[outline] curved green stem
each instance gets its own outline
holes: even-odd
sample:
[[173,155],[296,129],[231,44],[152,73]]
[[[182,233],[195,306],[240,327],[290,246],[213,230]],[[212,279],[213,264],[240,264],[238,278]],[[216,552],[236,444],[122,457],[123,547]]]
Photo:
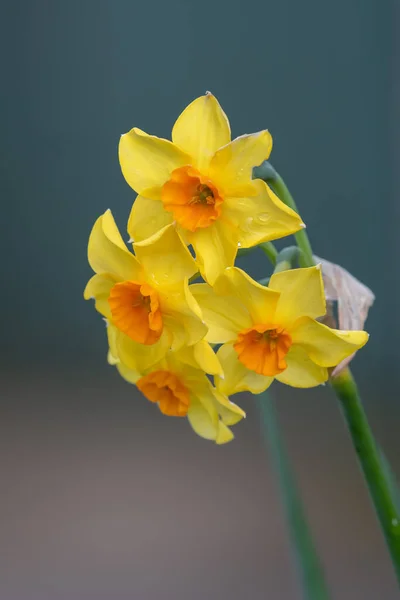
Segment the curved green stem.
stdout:
[[302,583],[302,587],[304,600],[328,600],[330,596],[325,582],[322,566],[315,548],[302,503],[280,431],[279,426],[271,399],[266,392],[259,396],[259,408],[261,413],[264,432],[274,470],[278,479],[283,506],[290,533],[293,551],[297,564]]
[[272,242],[265,242],[255,246],[248,248],[239,248],[237,255],[239,257],[244,256],[251,253],[259,248],[264,252],[274,267],[276,263],[276,259],[278,255],[278,251],[277,250]]
[[[311,246],[304,226],[304,228],[294,234],[297,243],[302,252],[302,256],[300,258],[300,265],[306,267],[313,266],[315,263],[313,259]],[[278,175],[274,181],[270,183],[271,188],[284,203],[298,213],[299,212],[292,196],[291,195],[282,178]]]
[[274,272],[275,273],[295,268],[295,264],[299,263],[300,265],[302,252],[298,246],[289,246],[280,251],[278,255],[276,260],[276,264]]
[[331,383],[340,401],[340,406],[369,489],[370,495],[376,510],[387,544],[399,582],[400,582],[400,513],[394,496],[392,487],[383,467],[381,456],[370,427],[360,399],[357,387],[351,371],[347,368],[331,379]]
[[[291,194],[284,181],[267,160],[262,165],[254,169],[253,172],[254,177],[262,179],[268,184],[280,199],[283,202],[297,213],[299,214],[297,206]],[[312,251],[310,242],[304,226],[304,228],[294,234],[298,247],[302,250],[302,255],[300,258],[300,263],[302,267],[306,267],[313,266],[315,263],[313,259]]]
[[266,255],[274,267],[276,264],[277,259],[278,255],[278,252],[273,243],[271,242],[264,242],[259,245],[259,246]]

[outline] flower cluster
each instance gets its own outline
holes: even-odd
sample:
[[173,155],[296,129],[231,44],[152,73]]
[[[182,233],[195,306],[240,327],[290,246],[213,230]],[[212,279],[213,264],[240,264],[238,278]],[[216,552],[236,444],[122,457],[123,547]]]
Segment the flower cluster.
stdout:
[[[283,204],[264,181],[252,178],[253,168],[269,158],[273,141],[267,130],[231,140],[229,121],[214,96],[208,93],[190,104],[179,117],[172,130],[172,142],[147,134],[136,128],[121,137],[119,155],[122,172],[128,184],[137,192],[128,223],[133,252],[128,249],[109,210],[97,219],[89,238],[88,258],[95,275],[89,280],[84,293],[85,299],[94,298],[97,311],[106,319],[109,346],[108,361],[166,415],[187,417],[194,430],[201,436],[221,444],[233,439],[230,427],[246,416],[227,396],[245,390],[255,393],[263,392],[274,379],[295,387],[312,387],[327,381],[329,369],[367,343],[368,335],[362,331],[341,331],[329,328],[317,320],[327,312],[320,266],[283,271],[273,274],[266,288],[234,265],[238,250],[292,234],[304,226],[298,214]],[[189,283],[201,275],[205,283]]]

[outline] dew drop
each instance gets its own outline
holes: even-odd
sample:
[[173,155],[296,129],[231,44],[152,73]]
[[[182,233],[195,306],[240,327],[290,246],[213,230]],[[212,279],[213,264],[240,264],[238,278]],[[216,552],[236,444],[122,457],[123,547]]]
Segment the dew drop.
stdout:
[[270,216],[269,213],[260,213],[258,216],[258,221],[262,223],[266,223],[270,220]]
[[248,201],[244,199],[236,199],[235,203],[235,207],[246,207],[248,205]]

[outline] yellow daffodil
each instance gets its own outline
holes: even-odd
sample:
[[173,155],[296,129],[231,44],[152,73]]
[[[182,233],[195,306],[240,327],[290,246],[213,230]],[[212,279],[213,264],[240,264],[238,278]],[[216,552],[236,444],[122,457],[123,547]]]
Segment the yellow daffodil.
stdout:
[[149,135],[136,128],[121,137],[119,149],[119,158],[123,174],[127,182],[139,195],[134,203],[128,226],[129,235],[136,241],[144,240],[169,223],[174,223],[183,239],[193,246],[203,276],[211,285],[226,267],[233,265],[239,247],[248,248],[263,242],[289,235],[304,226],[298,215],[284,204],[262,180],[252,180],[252,169],[268,158],[272,147],[272,138],[267,130],[239,137],[232,141],[228,119],[214,96],[208,93],[194,101],[181,113],[172,130],[172,142]]
[[[174,352],[185,346],[192,346],[203,340],[207,330],[199,308],[188,287],[188,279],[198,270],[195,262],[174,228],[170,224],[145,241],[134,244],[135,255],[130,252],[124,243],[109,209],[96,222],[89,238],[88,251],[89,263],[96,274],[89,280],[84,293],[85,299],[94,298],[96,308],[117,330],[118,355],[129,368],[140,370],[146,368],[160,360],[170,347]],[[216,372],[214,353],[197,350],[196,356],[201,355],[206,372]],[[195,354],[194,348],[189,353]]]
[[317,321],[326,311],[325,298],[320,266],[314,267],[284,271],[272,275],[268,287],[262,286],[237,267],[228,268],[217,281],[214,290],[207,284],[196,284],[191,286],[192,292],[198,301],[209,329],[207,340],[212,343],[223,343],[217,354],[223,367],[224,377],[217,377],[216,383],[218,390],[228,395],[247,390],[257,394],[267,389],[274,379],[295,387],[314,387],[328,380],[328,367],[334,366],[363,346],[368,341],[368,334],[363,331],[343,331],[332,329]]
[[[131,369],[119,360],[117,343],[118,331],[111,323],[108,327],[108,335],[110,347],[109,354],[109,363],[116,365],[121,375],[129,382],[135,384],[138,388],[149,401],[157,404],[162,413],[169,416],[187,417],[193,429],[199,436],[214,441],[218,444],[223,444],[233,439],[233,435],[229,427],[245,417],[245,413],[212,385],[204,371],[191,365],[190,351],[188,358],[187,348],[181,351],[174,352],[168,351],[162,360],[141,372]],[[203,342],[203,350],[207,342]]]

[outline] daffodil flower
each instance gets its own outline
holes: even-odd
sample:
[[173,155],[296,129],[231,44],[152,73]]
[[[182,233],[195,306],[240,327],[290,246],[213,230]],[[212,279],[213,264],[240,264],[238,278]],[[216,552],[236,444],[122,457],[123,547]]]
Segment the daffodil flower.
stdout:
[[158,363],[146,369],[141,373],[128,367],[119,360],[118,353],[118,332],[114,325],[108,325],[109,352],[108,361],[117,367],[122,377],[129,382],[134,384],[150,402],[157,404],[161,412],[166,416],[186,417],[195,432],[201,437],[214,441],[218,444],[223,444],[233,439],[233,434],[229,427],[241,420],[245,415],[242,409],[232,402],[212,385],[203,370],[189,364],[192,359],[187,357],[187,350],[174,352],[169,351]]
[[256,394],[266,390],[274,379],[294,387],[305,388],[316,386],[328,380],[328,368],[334,366],[363,346],[368,341],[368,334],[363,331],[343,331],[332,329],[315,320],[326,313],[325,298],[320,266],[279,272],[272,275],[268,287],[262,286],[237,267],[228,268],[217,281],[213,290],[208,284],[192,284],[191,289],[200,306],[209,329],[207,339],[210,343],[223,343],[217,354],[223,369],[224,377],[216,376],[216,387],[223,393],[229,395],[246,390]]
[[[107,210],[96,222],[89,238],[88,251],[89,263],[96,274],[90,279],[84,292],[85,299],[94,298],[96,309],[111,323],[115,326],[118,333],[116,341],[119,356],[127,366],[140,371],[159,361],[171,347],[174,352],[185,346],[191,347],[202,341],[207,331],[198,305],[189,290],[188,279],[198,270],[195,261],[172,225],[167,226],[145,241],[134,244],[135,255],[129,251],[122,239],[111,212]],[[202,357],[204,370],[211,373],[218,371],[212,350],[204,350],[204,344],[200,344],[204,351],[196,350],[196,357]],[[194,359],[195,349],[188,351]]]
[[239,247],[248,248],[260,243],[292,234],[304,226],[299,216],[282,202],[262,180],[252,180],[252,169],[269,157],[273,140],[267,130],[231,140],[229,121],[215,97],[208,93],[190,103],[177,120],[172,131],[172,142],[147,134],[136,128],[121,137],[119,155],[122,172],[127,182],[139,195],[134,202],[127,230],[135,241],[143,240],[170,223],[174,223],[183,239],[193,246],[202,275],[211,285],[226,267],[233,265]]

